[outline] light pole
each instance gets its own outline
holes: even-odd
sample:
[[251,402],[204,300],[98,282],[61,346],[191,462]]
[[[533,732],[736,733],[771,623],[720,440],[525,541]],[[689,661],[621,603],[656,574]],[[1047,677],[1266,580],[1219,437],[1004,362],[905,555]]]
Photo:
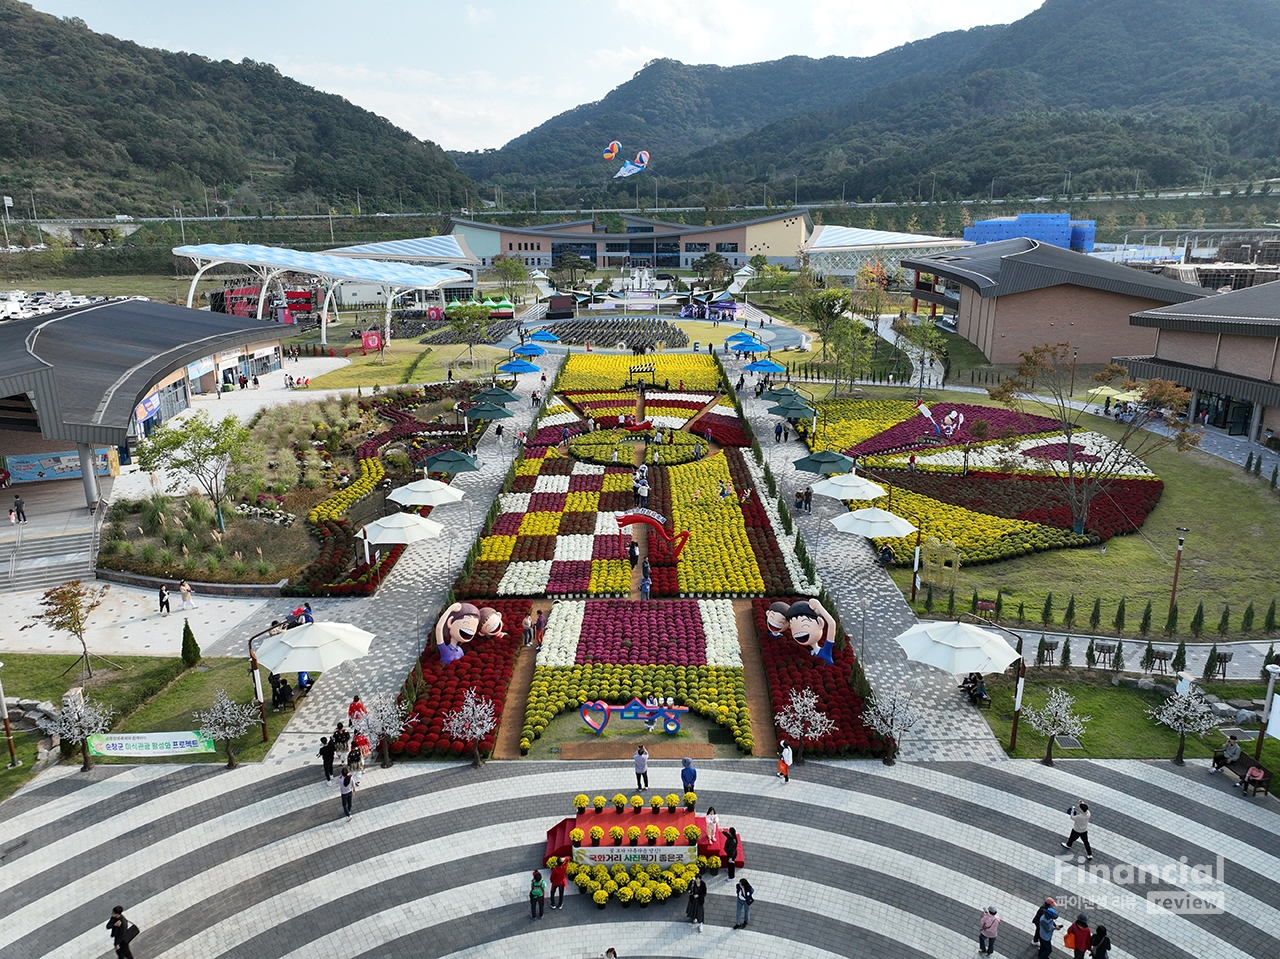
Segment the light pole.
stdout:
[[1078,348],[1073,348],[1072,362],[1071,367],[1071,375],[1068,399],[1069,401],[1074,395],[1074,390],[1078,353]]
[[1176,603],[1176,593],[1186,534],[1190,531],[1187,527],[1177,527],[1178,537],[1178,543],[1171,592],[1171,596],[1169,610],[1172,611]]
[[[1265,666],[1269,674],[1268,686],[1262,718],[1255,748],[1254,761],[1260,764],[1260,760],[1263,740],[1266,733],[1272,705],[1272,701],[1277,675],[1280,675],[1280,665],[1272,663]],[[10,748],[12,753],[12,739],[10,739]]]
[[861,642],[860,647],[859,662],[863,664],[865,670],[865,650],[866,622],[869,609],[869,600],[865,595],[861,601]]
[[[16,768],[22,764],[17,758],[9,716],[5,702],[2,682],[0,682],[0,718],[2,718],[10,756],[9,768]],[[4,662],[0,662],[1,669]]]

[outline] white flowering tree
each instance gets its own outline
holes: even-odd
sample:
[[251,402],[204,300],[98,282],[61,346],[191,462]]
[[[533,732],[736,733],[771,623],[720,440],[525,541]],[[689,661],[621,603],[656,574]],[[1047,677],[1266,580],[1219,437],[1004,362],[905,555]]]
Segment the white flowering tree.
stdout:
[[891,740],[883,761],[886,765],[893,765],[904,736],[921,721],[922,717],[914,704],[919,684],[910,687],[895,687],[887,692],[874,694],[868,702],[864,718],[879,734]]
[[1197,690],[1191,688],[1183,693],[1175,693],[1158,706],[1144,710],[1154,721],[1171,729],[1180,735],[1178,749],[1173,761],[1177,765],[1183,765],[1186,736],[1190,733],[1201,734],[1217,727],[1217,719],[1208,703]]
[[475,687],[471,687],[465,692],[463,704],[460,708],[445,715],[443,727],[444,732],[454,739],[471,743],[473,750],[473,766],[477,768],[482,765],[480,750],[480,742],[497,727],[493,701],[477,693]]
[[1056,736],[1063,735],[1079,739],[1083,736],[1086,725],[1091,721],[1091,716],[1079,716],[1074,711],[1074,698],[1061,687],[1055,687],[1050,690],[1044,707],[1040,709],[1032,708],[1024,709],[1022,716],[1033,729],[1047,738],[1047,748],[1045,758],[1041,761],[1046,765],[1054,766],[1052,754]]
[[224,743],[227,756],[227,768],[232,769],[238,766],[232,747],[233,740],[239,739],[258,719],[258,711],[255,703],[238,703],[232,700],[223,689],[217,689],[212,706],[207,710],[194,710],[195,719],[200,723],[199,731],[213,741]]
[[803,764],[803,751],[806,740],[815,741],[837,729],[835,722],[820,708],[818,695],[809,687],[802,690],[791,689],[789,699],[785,707],[774,718],[776,725],[800,747],[795,757],[796,764]]
[[80,746],[82,757],[82,771],[88,771],[93,767],[88,746],[89,737],[107,732],[111,728],[114,711],[111,707],[96,703],[86,698],[80,706],[62,710],[53,717],[39,717],[36,722],[44,732],[61,740]]
[[397,695],[387,692],[379,692],[363,701],[367,711],[352,724],[355,731],[363,734],[378,748],[382,767],[387,769],[392,763],[390,752],[390,743],[398,739],[403,732],[418,721],[417,716],[409,716],[409,705],[398,702]]

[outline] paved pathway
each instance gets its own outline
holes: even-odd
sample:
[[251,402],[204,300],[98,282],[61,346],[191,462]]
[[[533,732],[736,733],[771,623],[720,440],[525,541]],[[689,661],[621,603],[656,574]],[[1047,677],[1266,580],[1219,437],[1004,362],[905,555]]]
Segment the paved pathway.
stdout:
[[[366,771],[350,820],[341,819],[338,791],[313,768],[173,766],[57,768],[6,803],[0,874],[0,955],[22,959],[81,959],[112,954],[102,924],[115,903],[142,929],[134,951],[151,959],[212,959],[216,957],[496,957],[558,959],[597,956],[612,945],[621,956],[931,959],[973,956],[979,911],[992,904],[1004,919],[998,954],[1030,955],[1026,929],[1043,896],[1053,895],[1066,919],[1082,909],[1111,932],[1114,959],[1243,959],[1271,954],[1280,935],[1280,809],[1271,798],[1246,799],[1202,764],[1062,761],[1053,769],[1028,761],[883,766],[876,761],[805,764],[785,786],[773,773],[771,760],[700,761],[699,796],[743,835],[748,877],[758,897],[747,930],[734,931],[732,884],[712,876],[703,933],[682,922],[683,902],[600,910],[571,888],[563,909],[531,922],[526,899],[530,871],[540,865],[546,830],[569,813],[572,795],[632,791],[629,761],[493,763],[483,769],[423,762]],[[1120,865],[1140,864],[1174,877],[1149,888],[1174,891],[1201,888],[1177,877],[1183,863],[1213,865],[1223,856],[1225,883],[1206,886],[1226,901],[1223,915],[1183,915],[1147,911],[1144,887],[1126,885]],[[1083,795],[1093,807],[1094,877],[1055,857],[1070,823],[1063,811]],[[678,761],[651,763],[653,786],[660,791],[677,782]]]

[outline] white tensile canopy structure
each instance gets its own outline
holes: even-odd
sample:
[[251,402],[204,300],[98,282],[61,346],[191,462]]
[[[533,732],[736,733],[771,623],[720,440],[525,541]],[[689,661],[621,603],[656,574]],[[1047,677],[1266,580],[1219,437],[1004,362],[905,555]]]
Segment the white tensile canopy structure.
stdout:
[[327,319],[334,291],[344,282],[357,281],[380,284],[385,306],[384,339],[390,340],[390,318],[392,301],[403,293],[413,290],[440,290],[445,286],[471,282],[471,275],[461,270],[362,259],[248,244],[201,244],[174,247],[172,253],[191,259],[198,268],[188,291],[187,306],[192,307],[198,282],[208,270],[216,266],[230,264],[245,267],[259,276],[262,281],[256,318],[261,319],[270,284],[286,274],[294,273],[315,276],[326,282],[327,290],[321,313],[321,343],[327,343]]

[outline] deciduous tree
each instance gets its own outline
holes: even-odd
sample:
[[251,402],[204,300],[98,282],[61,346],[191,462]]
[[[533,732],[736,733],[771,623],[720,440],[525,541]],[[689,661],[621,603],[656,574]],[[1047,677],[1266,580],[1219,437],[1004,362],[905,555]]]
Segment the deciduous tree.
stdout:
[[404,731],[418,721],[417,716],[410,716],[408,705],[399,702],[394,694],[383,691],[374,694],[363,701],[367,711],[354,722],[354,729],[363,733],[379,750],[382,768],[391,767],[390,743],[398,739]]
[[469,358],[474,362],[474,346],[486,339],[490,317],[490,308],[479,304],[466,304],[452,309],[447,314],[449,323],[456,340],[467,345]]
[[895,686],[886,693],[877,693],[867,704],[865,719],[876,731],[891,741],[884,760],[885,764],[892,765],[906,734],[924,718],[915,705],[915,698],[919,688],[918,684],[912,687]]
[[217,743],[224,743],[227,759],[226,768],[232,769],[238,766],[233,750],[232,742],[240,738],[259,718],[258,707],[253,703],[238,703],[232,700],[221,687],[216,690],[214,702],[208,710],[195,710],[194,714],[200,733]]
[[1061,687],[1053,687],[1049,692],[1045,706],[1039,709],[1033,708],[1024,709],[1023,716],[1032,728],[1047,738],[1047,747],[1045,757],[1042,761],[1045,765],[1054,765],[1052,756],[1055,737],[1061,735],[1069,736],[1079,739],[1083,734],[1086,726],[1091,720],[1091,716],[1078,716],[1074,711],[1074,698]]
[[52,717],[41,716],[36,722],[44,732],[79,746],[82,754],[82,771],[89,771],[93,765],[89,754],[88,740],[91,736],[106,733],[111,727],[114,710],[110,707],[96,703],[86,697],[79,706],[61,710]]
[[803,752],[806,741],[815,741],[837,729],[835,722],[820,708],[818,695],[809,687],[802,690],[791,689],[788,701],[782,710],[774,716],[775,722],[798,746],[795,761],[797,765],[803,764]]
[[465,692],[463,704],[459,709],[447,713],[444,718],[443,731],[454,739],[471,744],[473,752],[473,767],[479,768],[483,763],[480,751],[480,742],[497,727],[493,701],[477,693],[475,687],[471,687]]
[[1179,744],[1173,763],[1183,766],[1186,737],[1188,733],[1200,734],[1217,727],[1217,719],[1210,706],[1196,689],[1191,688],[1183,693],[1175,693],[1157,707],[1145,709],[1146,714],[1158,723],[1171,729],[1179,735]]
[[225,530],[221,504],[227,499],[226,481],[229,467],[246,465],[258,458],[259,452],[252,442],[251,430],[230,414],[215,423],[204,409],[184,420],[160,427],[138,449],[139,466],[146,471],[166,470],[170,475],[169,489],[174,492],[183,489],[193,480],[201,487],[215,509],[219,528]]
[[88,678],[92,678],[92,668],[85,635],[89,614],[100,605],[109,587],[93,588],[87,586],[79,579],[45,590],[40,602],[44,611],[35,615],[32,619],[44,622],[53,629],[68,632],[75,636],[82,646],[82,671]]

